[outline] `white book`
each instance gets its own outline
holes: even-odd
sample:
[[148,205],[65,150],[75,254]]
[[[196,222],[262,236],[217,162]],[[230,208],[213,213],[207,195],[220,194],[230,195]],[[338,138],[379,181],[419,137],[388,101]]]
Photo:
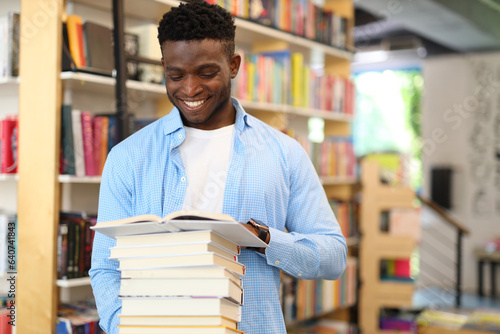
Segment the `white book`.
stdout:
[[209,252],[204,253],[190,254],[181,254],[166,256],[162,256],[135,258],[123,259],[119,261],[119,270],[136,269],[172,268],[186,267],[195,266],[195,267],[208,265],[218,267],[222,267],[232,271],[240,275],[244,275],[245,271],[245,266],[238,262],[221,256],[215,253]]
[[119,325],[119,334],[245,334],[240,331],[233,328],[222,326],[209,326],[187,327],[181,327],[175,326],[171,327],[163,326],[125,326]]
[[200,266],[180,267],[157,269],[159,268],[151,269],[145,269],[135,270],[133,269],[121,271],[121,278],[173,278],[190,278],[194,277],[201,278],[226,277],[230,279],[237,284],[241,286],[241,276],[225,268],[221,267],[207,265],[205,266]]
[[83,142],[83,137],[81,117],[81,111],[73,108],[72,113],[72,122],[74,150],[76,176],[86,176],[85,165],[84,153]]
[[116,236],[116,247],[142,246],[147,245],[171,245],[202,242],[212,242],[236,255],[240,255],[240,247],[233,242],[211,231],[201,230],[203,231],[185,231],[177,233],[162,233],[146,234],[126,236]]
[[186,327],[209,326],[223,326],[237,329],[237,321],[221,316],[128,316],[119,314],[120,326],[144,326],[144,324],[148,324],[148,326],[181,326]]
[[179,254],[199,253],[206,252],[213,252],[230,259],[237,261],[237,254],[229,251],[227,249],[223,248],[212,242],[199,242],[195,243],[191,243],[159,245],[130,246],[126,247],[114,247],[110,248],[110,259],[116,260],[130,258],[135,258],[166,255],[164,256]]
[[241,321],[241,306],[224,298],[203,298],[181,297],[177,298],[159,297],[146,297],[142,298],[136,297],[121,297],[122,306],[121,315],[132,316],[222,316],[238,322]]
[[227,298],[236,303],[243,304],[243,292],[242,287],[238,285],[228,278],[155,278],[143,279],[135,278],[133,279],[122,279],[120,287],[120,296],[125,297],[136,297],[141,296],[156,297],[161,296],[180,297],[184,296],[201,297],[210,297]]

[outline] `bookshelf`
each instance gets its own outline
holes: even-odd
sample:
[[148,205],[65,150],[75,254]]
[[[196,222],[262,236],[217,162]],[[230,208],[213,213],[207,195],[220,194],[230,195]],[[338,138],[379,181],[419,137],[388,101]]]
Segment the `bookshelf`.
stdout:
[[[0,82],[0,90],[12,90],[16,95],[19,90],[19,121],[23,129],[20,135],[20,166],[18,175],[0,175],[0,181],[14,184],[17,191],[17,208],[19,220],[18,245],[22,251],[18,255],[18,269],[24,274],[18,277],[17,288],[17,308],[18,331],[22,333],[54,333],[57,306],[63,289],[88,287],[88,279],[57,280],[56,266],[57,232],[59,213],[68,197],[86,197],[83,202],[97,201],[97,186],[100,182],[100,177],[78,177],[59,174],[60,138],[60,112],[62,103],[70,103],[85,109],[100,111],[113,109],[115,79],[86,73],[61,72],[61,51],[62,37],[60,27],[69,7],[75,13],[82,12],[85,20],[95,17],[98,21],[103,17],[110,22],[111,1],[89,0],[70,0],[65,10],[62,2],[54,2],[49,14],[43,2],[34,3],[26,0],[8,0],[16,6],[20,6],[23,17],[33,18],[43,15],[44,23],[36,26],[36,33],[32,32],[28,20],[21,24],[21,36],[27,36],[20,55],[21,80],[17,78],[8,78]],[[253,50],[280,50],[286,48],[309,56],[312,51],[321,54],[326,72],[345,78],[349,77],[352,52],[329,46],[252,22],[237,18],[237,44],[256,40],[251,46]],[[264,120],[276,118],[304,123],[312,116],[325,120],[324,135],[343,136],[349,135],[352,117],[316,109],[242,101],[244,108]],[[136,22],[158,22],[159,15],[178,3],[172,0],[124,0],[125,16]],[[126,85],[129,91],[139,93],[141,100],[138,110],[144,105],[158,117],[166,112],[165,86],[127,80]],[[327,177],[322,179],[327,196],[337,198],[351,198],[356,180],[352,178]],[[324,7],[336,10],[352,24],[354,10],[351,0],[327,0]],[[44,55],[33,60],[33,56],[40,53]],[[78,191],[79,187],[86,187],[84,192]]]
[[380,180],[380,168],[377,162],[364,160],[361,167],[362,171],[362,197],[360,213],[360,222],[361,238],[359,248],[359,259],[360,263],[359,272],[361,284],[359,292],[359,326],[363,333],[391,333],[391,331],[379,330],[379,316],[381,308],[388,308],[411,307],[414,288],[413,282],[401,282],[382,279],[380,264],[383,259],[409,259],[416,247],[416,240],[410,236],[392,236],[385,232],[381,232],[380,225],[380,219],[382,211],[397,208],[413,208],[415,197],[413,190],[405,186],[394,186],[382,184]]

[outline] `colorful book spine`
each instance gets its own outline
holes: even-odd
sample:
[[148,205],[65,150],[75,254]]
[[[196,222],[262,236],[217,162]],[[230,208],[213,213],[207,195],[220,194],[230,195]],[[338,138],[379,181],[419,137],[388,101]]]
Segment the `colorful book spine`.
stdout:
[[98,175],[95,162],[94,143],[93,145],[94,137],[93,132],[92,115],[89,111],[85,111],[81,113],[82,132],[84,155],[85,171],[85,175],[89,176],[93,176]]
[[18,163],[18,121],[17,116],[10,116],[0,121],[0,173],[17,173]]
[[77,67],[82,67],[86,66],[85,55],[84,57],[85,49],[84,51],[83,33],[82,18],[76,14],[72,14],[67,17],[67,26],[70,52],[74,62]]

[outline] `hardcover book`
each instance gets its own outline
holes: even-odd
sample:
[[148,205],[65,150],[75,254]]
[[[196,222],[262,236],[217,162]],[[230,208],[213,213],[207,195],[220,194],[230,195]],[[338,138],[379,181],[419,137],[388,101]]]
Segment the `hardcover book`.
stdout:
[[245,266],[239,262],[226,258],[214,253],[208,252],[204,253],[197,253],[177,255],[149,257],[122,259],[119,260],[119,270],[134,269],[140,269],[169,268],[173,268],[195,266],[205,266],[209,265],[214,266],[223,267],[234,272],[239,275],[245,275]]
[[120,287],[120,296],[136,297],[157,296],[167,296],[176,297],[181,296],[226,298],[236,303],[243,304],[243,291],[241,286],[235,283],[228,278],[163,278],[159,279],[151,278],[135,278],[133,279],[122,279]]
[[116,237],[116,247],[142,246],[147,245],[151,246],[156,245],[171,245],[189,243],[212,242],[236,255],[240,255],[240,248],[238,245],[214,232],[205,230],[201,231],[191,231],[179,233],[164,233],[126,236],[120,236]]
[[184,297],[147,297],[143,298],[133,297],[122,297],[122,315],[135,316],[222,316],[238,322],[241,320],[241,305],[224,298],[206,298]]
[[180,327],[174,326],[170,327],[164,326],[123,326],[119,325],[119,334],[134,334],[138,333],[145,334],[187,334],[201,334],[199,333],[208,334],[236,334],[240,333],[242,334],[244,333],[233,328],[222,326],[209,326],[187,327]]
[[120,319],[120,324],[123,326],[140,326],[147,323],[151,326],[183,326],[187,327],[210,326],[223,326],[235,329],[237,329],[237,322],[228,318],[221,316],[149,316],[133,316],[119,315]]

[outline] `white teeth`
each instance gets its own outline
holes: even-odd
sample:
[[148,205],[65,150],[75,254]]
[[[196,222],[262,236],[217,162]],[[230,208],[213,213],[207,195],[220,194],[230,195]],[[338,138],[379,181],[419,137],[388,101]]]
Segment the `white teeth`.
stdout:
[[194,108],[195,108],[199,106],[205,102],[205,100],[202,100],[198,101],[184,101],[184,103],[186,103],[189,107]]

